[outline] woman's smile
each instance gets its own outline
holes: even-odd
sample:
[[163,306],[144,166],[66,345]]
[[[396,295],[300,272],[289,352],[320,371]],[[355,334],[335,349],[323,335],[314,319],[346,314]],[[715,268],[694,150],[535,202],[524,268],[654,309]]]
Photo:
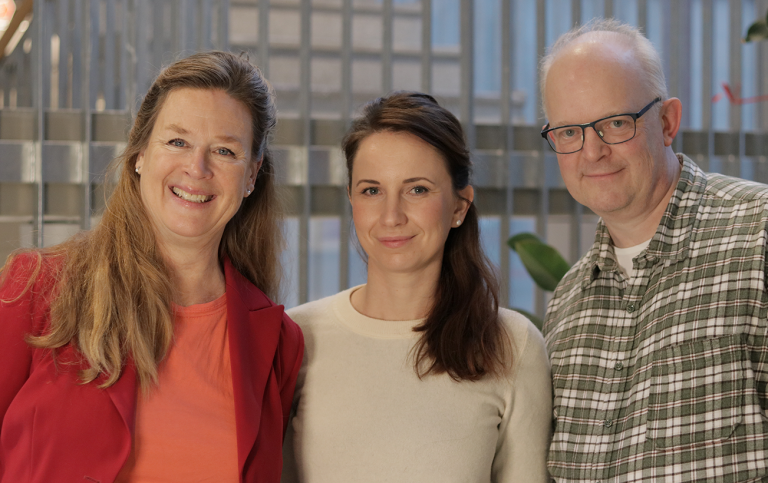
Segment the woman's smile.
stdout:
[[399,248],[404,246],[408,244],[416,236],[414,235],[410,236],[400,236],[380,237],[379,239],[380,243],[389,248]]
[[372,134],[361,142],[355,157],[350,190],[350,198],[357,237],[368,256],[369,271],[417,273],[425,269],[439,270],[445,243],[462,203],[454,190],[445,160],[434,147],[412,134],[385,131]]
[[183,200],[195,203],[206,203],[214,199],[214,195],[196,194],[192,190],[188,191],[175,186],[170,189],[177,197]]
[[222,91],[182,88],[171,92],[160,111],[147,146],[139,155],[136,165],[139,171],[142,199],[161,243],[193,239],[207,246],[211,244],[217,245],[226,225],[239,209],[242,201],[254,184],[259,165],[253,158],[251,117],[246,107]]

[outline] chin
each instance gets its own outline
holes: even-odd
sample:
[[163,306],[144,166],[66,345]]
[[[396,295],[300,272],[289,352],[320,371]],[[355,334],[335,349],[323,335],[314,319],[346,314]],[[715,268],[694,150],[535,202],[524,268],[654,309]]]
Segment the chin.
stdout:
[[170,232],[177,236],[187,238],[196,238],[204,235],[210,231],[210,227],[204,227],[192,225],[185,224],[183,225],[166,225],[166,229]]
[[597,198],[587,199],[586,202],[582,203],[596,213],[610,213],[621,210],[629,204],[627,197],[622,194],[603,193],[603,196]]
[[385,273],[409,273],[415,269],[415,264],[409,260],[398,260],[391,256],[385,257],[372,258],[369,253],[369,266],[375,264],[378,270]]

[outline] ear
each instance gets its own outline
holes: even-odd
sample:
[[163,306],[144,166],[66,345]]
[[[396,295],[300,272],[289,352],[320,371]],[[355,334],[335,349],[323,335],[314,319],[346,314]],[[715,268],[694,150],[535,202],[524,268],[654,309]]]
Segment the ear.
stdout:
[[680,128],[682,112],[682,104],[678,98],[668,98],[662,105],[660,111],[660,118],[662,126],[662,133],[665,147],[670,147],[674,139]]
[[145,152],[144,150],[141,150],[139,154],[135,163],[135,169],[140,171],[143,165]]
[[453,226],[456,226],[456,222],[459,221],[463,222],[466,216],[466,214],[474,199],[474,190],[471,185],[467,185],[466,187],[458,191],[457,195],[456,206],[454,211]]
[[251,163],[248,168],[249,172],[247,174],[247,189],[252,191],[254,188],[258,173],[260,169],[263,164],[263,155],[256,161]]

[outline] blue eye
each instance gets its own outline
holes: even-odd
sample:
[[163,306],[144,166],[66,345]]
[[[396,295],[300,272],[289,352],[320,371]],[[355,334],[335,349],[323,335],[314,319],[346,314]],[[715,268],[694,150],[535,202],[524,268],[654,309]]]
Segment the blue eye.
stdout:
[[170,141],[167,143],[175,147],[184,147],[186,143],[183,140],[179,139],[174,139]]
[[218,154],[226,156],[234,156],[234,152],[231,150],[227,148],[219,148],[216,150],[217,154]]

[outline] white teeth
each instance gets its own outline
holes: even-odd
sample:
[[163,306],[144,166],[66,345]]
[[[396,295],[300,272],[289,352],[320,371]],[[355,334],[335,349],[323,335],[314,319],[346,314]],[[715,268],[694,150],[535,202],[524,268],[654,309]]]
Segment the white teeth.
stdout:
[[214,196],[198,195],[194,195],[186,192],[177,187],[172,188],[172,190],[178,197],[187,201],[192,202],[199,203],[203,203],[211,200]]

